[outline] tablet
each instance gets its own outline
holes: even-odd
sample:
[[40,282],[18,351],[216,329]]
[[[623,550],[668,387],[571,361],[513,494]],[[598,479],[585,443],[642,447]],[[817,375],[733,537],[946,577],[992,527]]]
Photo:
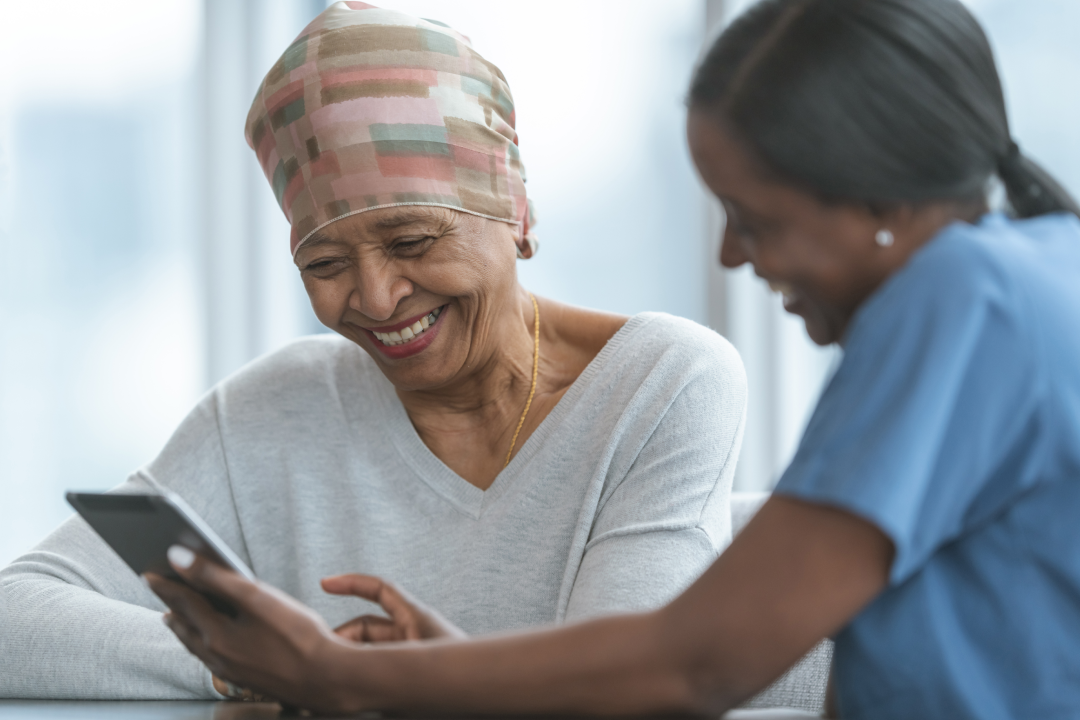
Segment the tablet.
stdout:
[[[151,572],[182,582],[167,560],[167,549],[173,545],[181,545],[208,559],[232,570],[251,580],[255,579],[254,574],[209,526],[175,493],[153,494],[125,494],[68,492],[65,497],[74,508],[136,574]],[[231,615],[235,614],[234,608],[218,598],[207,596],[216,608]]]

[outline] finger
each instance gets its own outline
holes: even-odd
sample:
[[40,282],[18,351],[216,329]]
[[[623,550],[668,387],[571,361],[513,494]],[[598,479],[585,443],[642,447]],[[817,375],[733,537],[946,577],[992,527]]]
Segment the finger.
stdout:
[[349,574],[327,578],[322,581],[322,587],[330,594],[351,594],[379,604],[394,620],[403,620],[414,616],[420,604],[407,593],[389,582],[374,576],[355,574]]
[[216,620],[216,612],[204,597],[187,586],[152,573],[147,573],[145,577],[149,586],[168,607],[183,618],[190,624],[200,627],[204,625],[202,618],[209,620]]
[[196,627],[187,622],[180,616],[174,613],[167,613],[162,617],[165,623],[187,649],[195,655],[201,658],[210,654],[203,636]]
[[200,556],[181,546],[173,545],[169,550],[170,562],[183,579],[194,587],[216,597],[227,601],[238,611],[263,619],[280,614],[282,607],[308,614],[322,622],[315,613],[301,603],[282,591],[272,586],[250,580],[231,570]]
[[160,575],[148,572],[145,576],[147,583],[156,595],[174,612],[183,616],[191,623],[198,614],[201,606],[211,607],[204,597],[186,585],[164,578]]
[[247,602],[258,593],[254,583],[235,572],[202,557],[183,546],[175,545],[169,548],[168,557],[173,568],[184,580],[197,589],[227,600],[231,600],[233,605],[242,610],[248,609]]
[[264,702],[269,701],[269,697],[257,693],[249,688],[241,686],[221,677],[214,675],[212,678],[214,689],[219,693],[229,698],[239,700],[245,702]]
[[163,616],[167,625],[173,632],[185,647],[207,667],[215,678],[223,678],[229,675],[228,662],[209,649],[203,636],[196,628],[185,622],[177,615],[170,613]]
[[182,617],[174,613],[167,613],[163,615],[163,620],[167,626],[177,637],[186,648],[194,654],[205,651],[205,646],[201,634],[192,626],[184,621]]
[[234,690],[236,686],[230,682],[218,677],[216,674],[212,676],[212,681],[215,691],[224,696],[230,698],[234,697]]
[[359,616],[339,625],[333,632],[337,633],[353,626],[359,627],[369,623],[375,623],[379,624],[394,625],[392,620],[383,616],[373,615],[367,615]]
[[392,620],[379,616],[368,615],[355,618],[343,624],[334,630],[335,634],[351,641],[359,643],[368,642],[388,642],[402,639],[403,634]]
[[325,578],[321,582],[322,587],[326,593],[340,595],[352,595],[376,602],[383,581],[379,577],[360,574],[344,574]]

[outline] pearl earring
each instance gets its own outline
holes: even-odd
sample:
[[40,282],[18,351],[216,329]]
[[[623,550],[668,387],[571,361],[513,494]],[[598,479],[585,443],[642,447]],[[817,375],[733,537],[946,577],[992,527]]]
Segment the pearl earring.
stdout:
[[893,234],[890,230],[882,228],[875,235],[875,241],[877,245],[883,248],[892,246],[895,239]]
[[539,242],[535,233],[530,232],[526,234],[525,239],[529,249],[529,254],[525,255],[520,246],[517,246],[517,259],[528,259],[535,255],[538,249]]

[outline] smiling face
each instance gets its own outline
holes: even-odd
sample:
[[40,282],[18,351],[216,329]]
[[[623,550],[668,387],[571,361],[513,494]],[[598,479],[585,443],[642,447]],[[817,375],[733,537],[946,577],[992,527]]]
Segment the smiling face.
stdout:
[[909,254],[908,243],[898,243],[896,248],[879,248],[872,239],[891,220],[875,214],[867,207],[852,203],[825,203],[811,194],[775,178],[720,125],[713,115],[693,109],[688,118],[688,136],[692,157],[705,183],[723,204],[727,218],[720,257],[721,264],[731,269],[749,262],[759,276],[784,295],[785,310],[803,317],[810,338],[823,345],[839,341],[856,309]]
[[515,262],[516,226],[438,207],[406,206],[369,211],[338,220],[319,231],[299,249],[295,259],[316,315],[323,324],[362,346],[376,361],[387,376],[400,390],[432,390],[444,387],[490,361],[498,349],[497,342],[519,316],[514,314],[518,287]]

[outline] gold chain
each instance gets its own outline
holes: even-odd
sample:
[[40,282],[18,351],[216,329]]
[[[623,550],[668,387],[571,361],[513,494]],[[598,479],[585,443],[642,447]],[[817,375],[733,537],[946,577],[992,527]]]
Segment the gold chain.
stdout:
[[539,350],[539,337],[540,321],[538,305],[534,296],[530,292],[530,296],[534,310],[534,345],[533,364],[531,386],[528,398],[523,412],[517,424],[506,459],[504,463],[504,468],[509,464],[520,432],[531,405],[535,392],[537,382]]

